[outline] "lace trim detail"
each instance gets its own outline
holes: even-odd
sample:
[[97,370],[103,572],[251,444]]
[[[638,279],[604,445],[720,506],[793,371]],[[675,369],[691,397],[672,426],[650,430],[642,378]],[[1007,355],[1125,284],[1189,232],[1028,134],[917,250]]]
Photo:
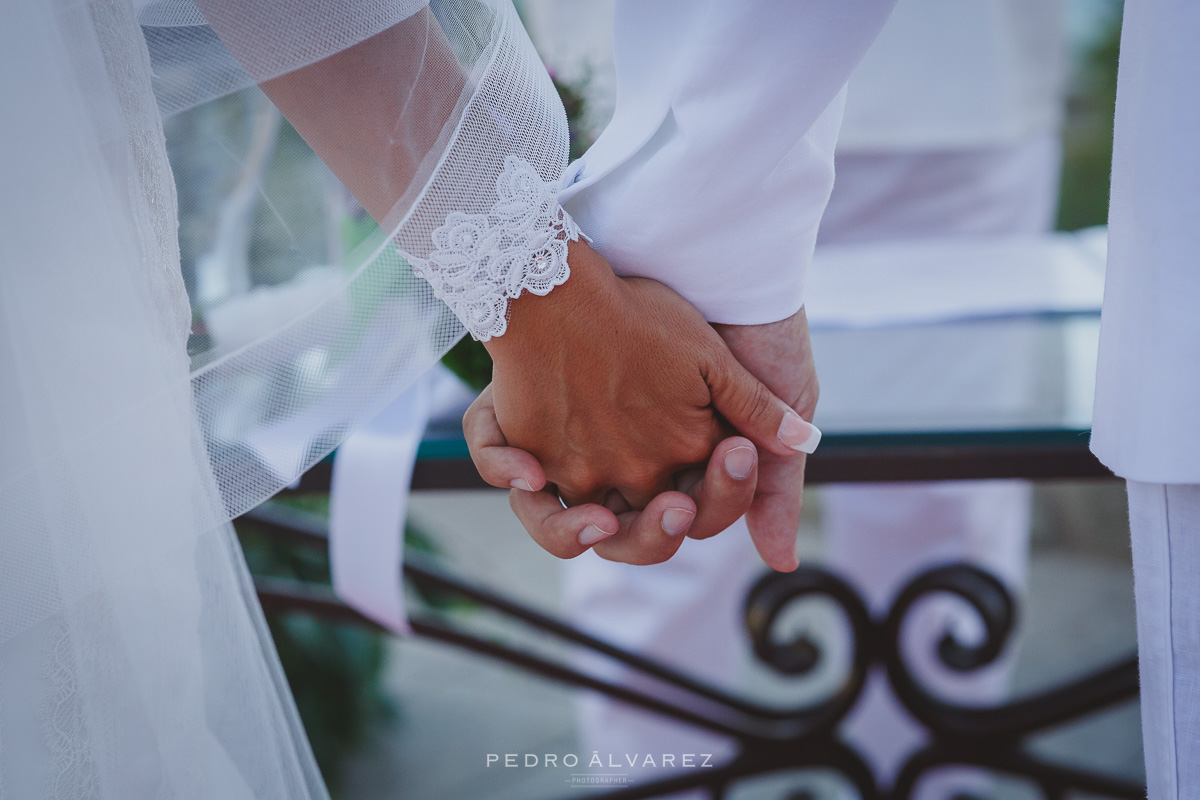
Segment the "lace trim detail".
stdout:
[[543,181],[532,164],[517,156],[509,155],[496,182],[498,200],[487,214],[450,213],[443,225],[432,232],[434,249],[428,259],[413,258],[410,262],[416,274],[430,283],[436,296],[448,305],[474,338],[483,342],[506,333],[508,301],[527,291],[542,297],[567,280],[570,273],[567,261],[568,243],[586,237],[556,199],[561,183]]
[[78,685],[77,668],[72,649],[72,640],[66,623],[56,619],[53,624],[52,640],[46,657],[45,672],[48,684],[48,692],[43,705],[44,735],[50,761],[50,782],[43,796],[49,800],[98,800],[101,795],[96,766],[90,746],[91,740],[86,722],[83,701]]

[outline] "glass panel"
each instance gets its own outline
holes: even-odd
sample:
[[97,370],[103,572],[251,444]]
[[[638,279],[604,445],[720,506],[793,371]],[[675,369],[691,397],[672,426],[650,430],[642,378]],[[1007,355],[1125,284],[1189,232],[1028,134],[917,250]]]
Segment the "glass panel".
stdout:
[[1041,431],[1085,431],[1090,425],[1099,325],[1099,314],[999,318],[868,329],[814,330],[813,343],[821,384],[821,396],[815,421],[826,435]]

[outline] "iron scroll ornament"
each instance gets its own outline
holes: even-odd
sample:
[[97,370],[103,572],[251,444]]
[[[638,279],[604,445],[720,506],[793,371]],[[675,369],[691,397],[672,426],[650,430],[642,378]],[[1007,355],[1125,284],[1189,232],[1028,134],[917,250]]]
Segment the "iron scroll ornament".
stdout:
[[[970,766],[1021,780],[1037,788],[1046,800],[1060,800],[1076,793],[1133,800],[1145,797],[1145,787],[1134,782],[1046,762],[1028,752],[1026,737],[1079,719],[1138,696],[1136,660],[1134,656],[1064,684],[995,707],[962,706],[934,695],[922,683],[906,660],[901,636],[915,608],[934,595],[951,595],[965,602],[979,618],[984,634],[980,641],[965,645],[947,631],[936,644],[936,659],[950,670],[966,674],[996,662],[1010,642],[1017,618],[1017,605],[1004,585],[988,572],[964,562],[932,568],[918,575],[900,590],[883,619],[862,622],[860,597],[847,600],[845,591],[854,591],[821,568],[805,566],[793,574],[766,574],[748,593],[745,621],[756,657],[779,673],[799,675],[809,672],[820,658],[820,647],[805,635],[781,643],[765,622],[780,617],[786,604],[808,594],[790,589],[829,578],[842,586],[826,595],[843,605],[858,653],[883,666],[891,689],[904,708],[928,730],[929,744],[910,755],[887,793],[880,788],[877,796],[901,800],[912,797],[924,776],[943,767]],[[857,681],[862,664],[855,658],[850,685]]]

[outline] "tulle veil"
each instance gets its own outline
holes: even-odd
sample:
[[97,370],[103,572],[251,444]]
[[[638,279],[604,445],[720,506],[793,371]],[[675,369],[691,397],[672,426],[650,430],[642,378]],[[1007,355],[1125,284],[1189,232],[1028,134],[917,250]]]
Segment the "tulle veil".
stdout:
[[[228,521],[281,489],[435,362],[463,333],[463,327],[408,265],[431,249],[430,234],[451,211],[485,212],[506,157],[516,153],[553,181],[566,167],[567,127],[561,105],[508,0],[359,0],[331,3],[314,0],[157,0],[14,0],[0,14],[0,373],[0,798],[321,798],[325,795]],[[430,132],[413,106],[395,122],[395,146],[406,149],[417,168],[376,225],[255,86],[405,25],[395,64],[396,92],[447,98],[448,115]],[[429,54],[436,43],[452,55],[439,61]]]

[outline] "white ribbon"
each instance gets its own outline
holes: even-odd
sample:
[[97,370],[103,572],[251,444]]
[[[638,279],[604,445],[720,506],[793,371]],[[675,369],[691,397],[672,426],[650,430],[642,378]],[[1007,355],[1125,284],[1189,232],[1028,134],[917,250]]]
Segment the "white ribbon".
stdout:
[[372,420],[356,429],[336,451],[331,482],[329,547],[333,589],[341,600],[395,633],[408,633],[410,629],[406,614],[402,573],[404,534],[407,504],[418,448],[431,417],[460,415],[475,395],[456,377],[440,365],[424,375]]

